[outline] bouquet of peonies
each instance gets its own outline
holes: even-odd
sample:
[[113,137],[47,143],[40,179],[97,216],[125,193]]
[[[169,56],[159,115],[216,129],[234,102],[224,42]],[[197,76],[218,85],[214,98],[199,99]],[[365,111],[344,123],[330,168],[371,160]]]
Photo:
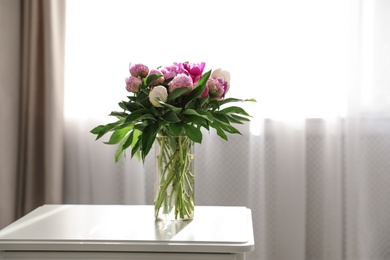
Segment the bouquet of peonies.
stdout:
[[130,76],[125,79],[127,91],[131,93],[127,101],[120,101],[119,106],[123,111],[114,111],[109,115],[117,118],[116,122],[100,125],[94,128],[91,133],[97,135],[96,140],[109,132],[113,132],[107,144],[120,144],[115,154],[116,163],[125,149],[131,148],[131,157],[135,156],[143,161],[149,152],[158,134],[165,136],[186,136],[195,143],[202,143],[202,127],[208,130],[213,127],[221,138],[228,140],[227,134],[241,134],[232,124],[242,124],[251,117],[245,110],[237,106],[225,106],[229,103],[243,101],[256,101],[252,99],[243,100],[234,98],[224,98],[230,87],[230,73],[220,69],[203,73],[205,67],[205,63],[176,62],[171,65],[149,70],[148,66],[141,64],[129,64]]
[[119,106],[123,111],[114,111],[109,115],[117,117],[117,121],[95,127],[91,132],[96,135],[97,140],[107,133],[113,132],[107,144],[119,144],[115,156],[116,163],[125,150],[131,149],[131,157],[135,156],[144,162],[145,158],[154,144],[156,144],[156,163],[155,188],[156,194],[154,202],[156,219],[170,220],[175,219],[185,220],[194,218],[194,181],[193,164],[194,154],[192,150],[194,143],[202,143],[202,127],[208,130],[213,127],[219,136],[228,141],[227,133],[236,134],[241,134],[232,124],[241,124],[249,120],[250,116],[245,110],[237,106],[226,106],[227,104],[240,101],[255,101],[251,99],[243,100],[232,98],[224,98],[230,87],[230,76],[228,72],[220,69],[203,73],[205,62],[197,63],[182,62],[150,70],[144,64],[130,64],[130,76],[126,78],[126,88],[131,94],[126,101],[119,102]]

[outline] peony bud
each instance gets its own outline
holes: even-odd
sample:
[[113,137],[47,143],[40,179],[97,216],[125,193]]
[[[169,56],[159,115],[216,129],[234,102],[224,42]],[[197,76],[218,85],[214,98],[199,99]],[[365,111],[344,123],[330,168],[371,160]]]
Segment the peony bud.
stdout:
[[203,71],[205,67],[205,62],[197,63],[190,63],[186,62],[188,63],[183,63],[183,66],[185,70],[187,70],[193,81],[193,84],[196,85],[196,84],[200,79],[202,75]]
[[165,67],[161,69],[161,71],[163,74],[165,79],[169,79],[173,78],[179,74],[183,73],[187,73],[187,72],[184,68],[182,63],[178,63],[174,62],[171,66],[165,66]]
[[193,88],[193,82],[191,77],[186,75],[187,74],[179,74],[168,84],[169,88],[169,92],[171,92],[176,89],[179,88],[189,88],[189,91],[184,94],[188,94]]
[[209,87],[209,93],[212,98],[220,99],[223,96],[224,92],[224,82],[222,78],[214,78],[210,77],[207,82],[207,86]]
[[162,72],[158,70],[154,69],[152,69],[149,74],[150,75],[154,75],[158,74],[161,75],[163,76],[161,76],[157,79],[150,83],[151,86],[155,86],[163,84],[165,80],[163,75],[162,74]]
[[204,98],[208,96],[209,94],[209,88],[206,84],[206,86],[203,92],[200,97],[200,98]]
[[219,68],[219,69],[214,70],[211,75],[211,77],[218,79],[222,79],[224,83],[224,91],[223,96],[227,93],[230,87],[230,73],[228,71],[224,70],[223,70]]
[[130,76],[125,79],[126,85],[126,90],[130,92],[137,93],[139,90],[140,86],[142,82],[141,79],[140,79],[136,77]]
[[130,62],[129,67],[129,69],[131,76],[136,77],[144,78],[148,75],[149,71],[148,67],[142,64],[133,64],[133,66]]
[[162,105],[157,101],[159,101],[157,98],[158,96],[161,100],[161,101],[166,102],[168,97],[167,89],[164,86],[160,85],[152,88],[149,94],[149,99],[153,106],[158,107],[162,107]]

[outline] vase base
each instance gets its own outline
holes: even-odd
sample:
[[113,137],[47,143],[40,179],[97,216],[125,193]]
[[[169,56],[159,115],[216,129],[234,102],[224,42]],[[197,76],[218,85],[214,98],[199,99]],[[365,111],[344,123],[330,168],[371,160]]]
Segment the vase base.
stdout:
[[160,213],[154,218],[158,221],[170,222],[171,221],[189,221],[193,220],[194,216],[193,211],[191,215],[192,216],[184,215],[183,217],[177,216],[175,218],[175,214],[173,209],[170,213]]
[[159,217],[155,219],[156,221],[161,222],[188,222],[194,220],[192,219],[181,219],[163,218]]

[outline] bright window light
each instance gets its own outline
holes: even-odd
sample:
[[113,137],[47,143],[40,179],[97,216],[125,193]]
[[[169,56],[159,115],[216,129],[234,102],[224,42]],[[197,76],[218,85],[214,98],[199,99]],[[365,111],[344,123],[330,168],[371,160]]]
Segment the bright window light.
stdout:
[[156,67],[178,61],[206,62],[206,69],[215,69],[219,67],[231,71],[231,87],[229,95],[241,98],[255,98],[258,102],[244,105],[256,118],[292,118],[340,116],[343,107],[347,82],[348,42],[348,32],[347,1],[333,0],[331,5],[328,1],[244,1],[215,1],[199,0],[190,5],[178,0],[157,1],[95,0],[67,0],[67,7],[65,109],[66,118],[106,120],[106,115],[115,108],[116,104],[128,94],[125,89],[124,79],[128,74],[128,64],[133,61]]

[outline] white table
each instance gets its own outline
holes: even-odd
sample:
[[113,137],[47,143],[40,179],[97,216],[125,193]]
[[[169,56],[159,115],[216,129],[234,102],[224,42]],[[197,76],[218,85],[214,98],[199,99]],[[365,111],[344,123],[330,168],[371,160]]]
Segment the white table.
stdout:
[[0,260],[17,259],[27,259],[31,260],[52,259],[68,260],[73,259],[103,259],[172,260],[184,259],[189,260],[219,260],[223,259],[236,260],[244,260],[247,253],[254,249],[254,243],[251,210],[245,207],[227,207],[197,206],[195,210],[195,217],[193,221],[171,222],[167,223],[154,220],[154,210],[152,205],[129,206],[125,205],[43,205],[0,231]]

